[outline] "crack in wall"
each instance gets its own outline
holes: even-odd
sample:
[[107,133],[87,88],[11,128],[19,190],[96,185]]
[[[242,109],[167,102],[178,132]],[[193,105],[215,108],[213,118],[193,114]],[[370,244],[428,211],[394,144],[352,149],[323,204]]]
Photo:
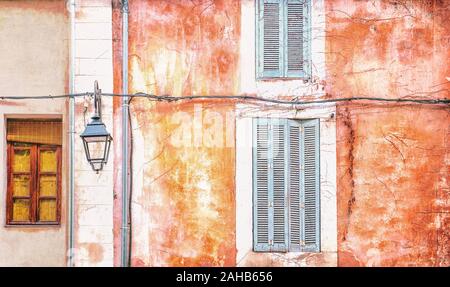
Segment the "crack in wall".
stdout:
[[350,181],[351,189],[349,200],[347,202],[347,207],[346,224],[345,226],[342,241],[346,241],[350,224],[350,219],[353,212],[353,207],[356,201],[355,195],[354,166],[354,151],[355,137],[355,133],[350,113],[347,106],[344,111],[343,122],[346,127],[349,131],[348,142],[349,148],[349,152],[348,156],[349,166],[347,170],[350,177]]

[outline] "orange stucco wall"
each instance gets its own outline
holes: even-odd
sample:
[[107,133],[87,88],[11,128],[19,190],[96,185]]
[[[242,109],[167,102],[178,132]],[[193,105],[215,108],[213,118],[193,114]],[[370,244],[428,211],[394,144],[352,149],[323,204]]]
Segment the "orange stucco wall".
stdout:
[[[337,114],[338,210],[338,265],[343,266],[448,266],[450,262],[449,237],[450,220],[449,175],[449,150],[450,115],[448,106],[434,107],[423,105],[363,104],[339,105]],[[334,97],[345,97],[360,96],[397,98],[402,97],[449,98],[450,55],[449,26],[450,8],[448,1],[343,1],[325,1],[328,14],[326,45],[327,94]]]
[[[360,102],[352,104],[339,104],[337,108],[337,179],[338,265],[343,266],[433,266],[450,264],[449,239],[449,148],[450,116],[448,106]],[[234,143],[233,106],[230,102],[204,102],[164,103],[135,98],[131,103],[133,204],[132,266],[170,266],[235,265],[235,168]],[[326,78],[323,82],[328,98],[360,96],[393,98],[408,97],[449,98],[449,23],[450,11],[447,1],[372,1],[336,0],[325,2],[326,24]],[[240,1],[137,1],[130,2],[129,92],[143,92],[173,95],[237,94],[240,33]],[[225,145],[213,147],[197,146],[195,130],[208,129],[213,123],[195,117],[210,111],[217,112],[233,124],[217,126],[228,131],[220,134]],[[113,15],[114,75],[114,91],[121,92],[120,6],[116,5]],[[115,263],[120,257],[120,142],[115,147]],[[180,112],[189,116],[182,126],[192,135],[192,146],[173,146],[171,137],[179,131],[180,125],[172,116]],[[115,134],[120,137],[120,99],[115,99]]]
[[[133,162],[142,157],[143,165],[133,164],[133,246],[132,265],[157,266],[209,265],[219,266],[235,264],[234,156],[234,119],[229,120],[227,128],[223,122],[222,143],[211,147],[206,147],[203,143],[205,135],[194,131],[201,131],[216,123],[203,119],[213,105],[208,102],[158,103],[136,98],[131,101]],[[129,44],[130,92],[146,92],[161,95],[167,94],[178,96],[184,95],[235,94],[237,87],[237,78],[240,6],[238,1],[225,0],[212,2],[168,1],[130,1],[129,28]],[[171,138],[181,127],[192,137],[191,144],[175,146],[171,143]],[[225,119],[235,109],[231,103],[214,104],[213,111]],[[193,117],[199,115],[196,119],[175,123],[173,116],[176,112]],[[120,72],[119,60],[120,48],[116,47],[115,59],[116,69]],[[116,18],[114,31],[120,31],[120,18]],[[115,80],[115,89],[120,91],[120,81]],[[120,218],[120,208],[115,208],[115,216]],[[121,110],[116,102],[116,113]]]

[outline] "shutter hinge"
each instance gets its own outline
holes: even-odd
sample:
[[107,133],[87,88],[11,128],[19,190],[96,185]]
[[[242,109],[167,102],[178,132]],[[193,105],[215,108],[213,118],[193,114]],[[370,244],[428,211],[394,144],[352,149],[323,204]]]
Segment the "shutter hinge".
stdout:
[[273,202],[271,201],[269,201],[268,204],[269,207],[272,207],[273,206]]
[[304,203],[300,203],[300,208],[304,209],[305,207]]
[[305,241],[303,240],[301,240],[300,243],[301,246],[305,246]]

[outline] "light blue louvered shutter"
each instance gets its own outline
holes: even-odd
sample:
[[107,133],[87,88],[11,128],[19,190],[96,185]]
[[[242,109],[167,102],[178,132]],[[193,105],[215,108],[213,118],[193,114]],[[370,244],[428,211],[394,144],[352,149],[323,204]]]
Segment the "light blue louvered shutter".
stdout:
[[285,58],[284,65],[284,73],[286,77],[307,77],[310,73],[310,63],[309,59],[310,41],[310,0],[285,0],[284,11],[285,18],[284,25],[284,42],[285,40],[284,49]]
[[283,62],[284,60],[282,30],[283,32],[283,0],[258,0],[258,36],[257,63],[258,77],[283,77]]
[[288,125],[288,133],[289,141],[288,150],[289,150],[288,181],[289,214],[289,251],[301,251],[301,212],[300,208],[301,198],[301,184],[300,173],[301,167],[300,163],[301,155],[301,125],[299,121],[289,120]]
[[288,232],[287,193],[287,135],[286,120],[268,119],[254,119],[253,124],[253,182],[254,194],[253,198],[254,204],[254,251],[268,251],[287,252]]
[[254,244],[254,251],[269,251],[270,247],[269,242],[269,126],[267,121],[263,121],[255,118],[253,121],[253,216],[254,226],[253,230]]
[[302,138],[301,154],[302,152],[301,162],[302,196],[301,200],[302,220],[302,231],[301,235],[302,239],[302,246],[301,250],[307,252],[320,252],[320,177],[319,138],[319,120],[315,119],[302,122]]
[[273,242],[271,251],[287,252],[288,232],[288,217],[287,194],[288,154],[288,144],[287,119],[271,119],[271,132],[272,144],[271,148],[273,161],[271,171],[273,186],[272,200],[273,210]]

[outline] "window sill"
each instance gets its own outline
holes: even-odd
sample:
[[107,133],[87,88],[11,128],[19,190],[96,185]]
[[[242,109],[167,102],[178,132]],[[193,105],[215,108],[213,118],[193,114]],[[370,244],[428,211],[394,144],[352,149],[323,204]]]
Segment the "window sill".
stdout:
[[296,81],[303,81],[305,85],[306,84],[309,82],[310,82],[310,77],[257,77],[256,80],[258,82],[277,82]]
[[321,254],[324,252],[320,251],[284,251],[257,251],[253,250],[254,253],[261,254],[281,254],[285,255],[291,254],[295,254],[299,255],[300,254]]
[[50,223],[47,222],[43,223],[9,223],[4,225],[5,228],[59,228],[61,227],[61,223]]

